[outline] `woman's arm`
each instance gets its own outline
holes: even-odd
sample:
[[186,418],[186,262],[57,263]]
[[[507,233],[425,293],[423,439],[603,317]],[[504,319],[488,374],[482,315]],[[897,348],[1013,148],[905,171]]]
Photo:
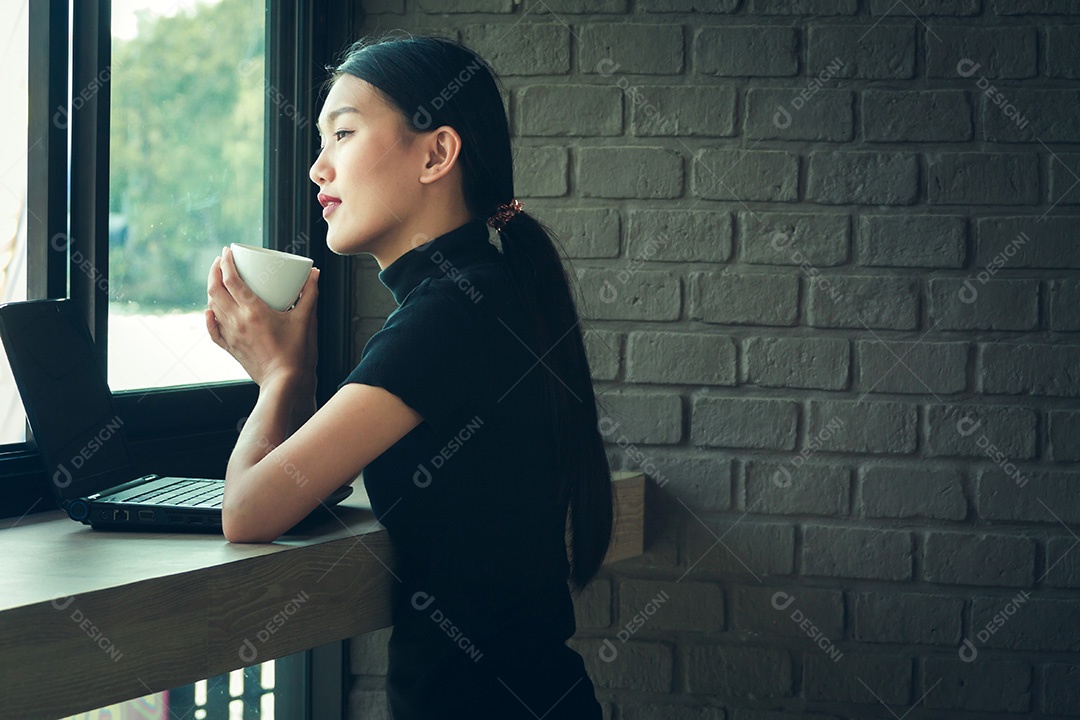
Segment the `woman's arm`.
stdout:
[[294,309],[278,313],[254,296],[241,280],[227,250],[214,262],[208,280],[207,328],[214,342],[232,354],[260,387],[258,401],[243,426],[227,467],[222,508],[223,533],[232,542],[270,542],[297,523],[336,489],[355,478],[364,467],[424,420],[418,413],[384,388],[351,383],[341,389],[318,411],[314,399],[316,348],[315,311],[318,271],[313,269]]

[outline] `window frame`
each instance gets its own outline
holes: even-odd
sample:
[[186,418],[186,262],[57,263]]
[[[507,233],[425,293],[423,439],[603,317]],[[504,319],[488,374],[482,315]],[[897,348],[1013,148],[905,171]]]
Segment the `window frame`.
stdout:
[[[107,368],[108,316],[108,235],[111,27],[110,0],[57,0],[29,0],[27,298],[71,297],[89,326],[102,368]],[[336,256],[327,248],[314,186],[306,175],[319,143],[315,121],[323,70],[347,46],[359,18],[349,0],[266,0],[265,150],[264,181],[264,236],[267,246],[281,249],[305,237],[305,248],[320,269],[318,403],[325,403],[351,368],[352,261]],[[113,392],[117,412],[123,419],[134,462],[159,473],[222,478],[241,422],[254,405],[259,388],[251,381],[226,381],[195,385]],[[26,442],[0,446],[0,517],[18,517],[55,508],[37,452]],[[60,108],[69,108],[69,34],[70,38],[70,84],[74,95],[95,83],[98,89],[64,123],[53,120]],[[269,90],[288,98],[309,122],[299,123],[283,115],[271,101]],[[93,274],[82,271],[75,258],[93,264]]]

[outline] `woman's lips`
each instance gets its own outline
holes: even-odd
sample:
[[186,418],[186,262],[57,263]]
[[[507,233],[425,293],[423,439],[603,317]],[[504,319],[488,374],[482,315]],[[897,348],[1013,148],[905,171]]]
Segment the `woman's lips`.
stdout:
[[323,207],[323,218],[328,217],[342,202],[340,198],[335,197],[320,193],[318,196],[318,200]]

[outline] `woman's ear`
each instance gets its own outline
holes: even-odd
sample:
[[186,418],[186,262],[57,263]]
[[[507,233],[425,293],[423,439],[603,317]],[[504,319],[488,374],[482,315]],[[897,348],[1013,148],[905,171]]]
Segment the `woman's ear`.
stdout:
[[434,182],[449,173],[455,165],[461,149],[461,140],[459,135],[452,127],[443,125],[428,133],[428,137],[425,141],[425,165],[419,180],[423,183],[429,183]]

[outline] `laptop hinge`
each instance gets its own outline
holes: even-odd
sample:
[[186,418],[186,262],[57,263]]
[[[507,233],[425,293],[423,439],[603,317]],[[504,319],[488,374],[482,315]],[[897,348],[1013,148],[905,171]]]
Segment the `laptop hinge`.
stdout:
[[119,485],[104,489],[97,493],[86,497],[85,500],[92,501],[104,496],[123,491],[160,477],[155,474],[149,474],[121,484]]

